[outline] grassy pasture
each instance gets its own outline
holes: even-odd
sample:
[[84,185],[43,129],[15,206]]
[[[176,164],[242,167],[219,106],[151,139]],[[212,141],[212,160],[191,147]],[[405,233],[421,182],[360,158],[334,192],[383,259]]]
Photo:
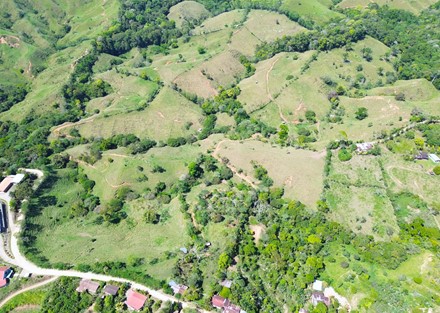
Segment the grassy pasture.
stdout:
[[294,79],[288,80],[289,76],[298,76],[302,66],[311,55],[314,52],[307,52],[302,54],[290,53],[284,53],[278,54],[270,59],[259,62],[256,66],[256,71],[254,75],[241,81],[239,85],[242,91],[238,99],[244,104],[247,111],[252,112],[259,109],[266,104],[270,102],[272,98],[277,98],[280,94],[288,85],[292,84]]
[[[88,123],[76,126],[82,135],[86,137],[108,137],[117,134],[123,133],[127,134],[132,133],[140,137],[149,137],[158,140],[165,140],[171,137],[185,136],[190,134],[200,128],[200,120],[202,116],[201,109],[179,94],[168,87],[164,87],[150,105],[142,111],[113,115],[108,117],[102,116],[97,117]],[[187,131],[185,124],[190,122],[193,125]],[[66,127],[65,131],[69,130]]]
[[[63,223],[54,223],[53,218],[63,219],[62,215],[66,213],[66,208],[59,208],[49,207],[44,209],[41,216],[36,218],[36,222],[42,226],[42,231],[38,233],[36,247],[52,262],[67,262],[73,264],[91,264],[101,261],[126,261],[130,256],[145,258],[145,263],[139,268],[157,279],[166,279],[170,277],[172,268],[176,258],[165,259],[164,253],[168,251],[177,253],[179,248],[185,245],[188,239],[185,230],[185,222],[182,214],[179,209],[178,201],[174,200],[162,209],[168,211],[170,218],[164,223],[154,224],[146,224],[143,220],[144,209],[146,205],[145,200],[139,199],[124,205],[128,218],[124,220],[118,225],[97,225],[93,223],[93,217],[96,213],[90,213],[86,218],[73,220],[64,219]],[[160,261],[154,265],[150,265],[149,261],[157,257]]]
[[390,188],[393,192],[401,192],[408,191],[418,196],[430,205],[434,203],[438,203],[437,191],[438,177],[429,175],[428,172],[432,170],[435,164],[429,160],[423,161],[404,161],[400,155],[393,154],[389,153],[384,160],[384,167],[388,176],[387,178]]
[[[391,7],[391,8],[400,9],[406,10],[416,14],[423,10],[427,8],[431,5],[437,2],[436,0],[376,0],[372,2],[383,5],[387,5]],[[366,0],[344,0],[337,6],[341,8],[362,7],[367,7],[372,1]]]
[[[169,147],[154,148],[144,154],[133,156],[129,154],[123,149],[107,151],[103,154],[103,158],[92,166],[88,165],[81,165],[88,177],[96,182],[93,192],[104,201],[112,199],[117,189],[121,186],[128,186],[138,193],[143,194],[147,188],[153,189],[156,184],[161,181],[166,183],[169,186],[175,182],[181,176],[188,172],[186,164],[196,159],[197,155],[203,151],[199,147],[191,145],[187,145],[175,148]],[[163,173],[152,173],[153,167],[158,165],[162,167],[167,171]],[[138,178],[145,174],[148,178],[148,181],[142,182],[138,182]],[[142,167],[143,171],[137,169],[138,165]],[[73,156],[79,152],[72,151]],[[114,160],[109,163],[109,159]]]
[[226,28],[232,29],[236,27],[238,23],[242,21],[245,17],[245,10],[233,10],[233,11],[222,13],[216,16],[210,18],[206,20],[199,26],[190,32],[194,35],[198,35],[205,34],[222,30]]
[[220,147],[218,154],[219,156],[228,158],[233,166],[238,169],[242,169],[243,173],[254,180],[254,171],[250,161],[255,161],[263,166],[268,170],[268,174],[274,181],[275,186],[284,187],[286,197],[299,200],[310,207],[315,207],[323,186],[322,177],[322,172],[324,164],[324,154],[303,150],[298,150],[291,148],[284,148],[274,147],[267,143],[253,140],[243,142],[229,141],[223,143]]
[[344,162],[339,161],[336,154],[333,156],[332,169],[328,178],[330,189],[324,194],[330,207],[329,217],[334,220],[340,222],[350,228],[352,231],[372,235],[378,240],[388,240],[392,238],[397,234],[399,230],[391,201],[388,197],[385,186],[384,181],[377,157],[364,156],[354,155],[350,161]]
[[129,110],[133,110],[146,102],[150,95],[157,91],[159,87],[157,83],[151,81],[147,81],[135,76],[127,76],[117,73],[113,70],[96,75],[95,77],[103,80],[109,83],[112,87],[114,92],[111,94],[104,97],[91,100],[87,105],[87,111],[90,113],[97,109],[104,113],[104,114],[111,115],[119,113],[123,113]]
[[[168,83],[174,82],[179,76],[205,62],[224,51],[228,40],[229,40],[229,30],[223,30],[218,32],[197,36],[193,36],[189,42],[185,43],[180,40],[179,43],[179,47],[171,50],[169,54],[166,55],[162,54],[153,55],[152,57],[153,61],[151,67],[156,70],[157,70],[162,80]],[[206,54],[198,54],[198,47],[202,47],[206,49]],[[179,57],[179,54],[182,55],[182,61]]]
[[367,93],[372,96],[394,96],[399,93],[404,93],[406,101],[426,101],[438,99],[440,95],[439,91],[430,82],[425,79],[413,79],[415,80],[402,81],[398,81],[391,86],[382,87],[378,87],[370,90]]
[[191,22],[195,20],[198,21],[205,19],[210,15],[209,11],[201,4],[197,2],[193,1],[184,1],[172,6],[168,15],[168,19],[175,21],[177,27],[181,27],[186,22]]
[[291,21],[287,16],[277,13],[273,12],[269,12],[264,10],[253,10],[249,13],[247,21],[244,23],[244,27],[248,29],[251,33],[259,39],[259,40],[268,42],[273,41],[277,38],[280,38],[284,36],[293,35],[297,33],[305,30],[304,28],[295,22]]
[[[353,254],[357,254],[351,246],[340,247],[342,246],[328,246],[331,256],[335,258],[336,262],[330,262],[328,258],[324,260],[326,270],[324,275],[332,278],[332,286],[339,293],[347,298],[351,304],[353,309],[359,309],[359,305],[366,305],[371,299],[384,298],[377,291],[377,286],[372,286],[372,281],[381,283],[387,286],[394,285],[400,285],[409,292],[406,294],[397,294],[393,293],[393,297],[400,297],[410,302],[412,307],[423,306],[434,308],[438,308],[438,304],[435,304],[433,300],[439,297],[438,290],[440,285],[432,278],[438,276],[439,272],[439,262],[430,252],[426,251],[410,256],[408,260],[404,262],[395,270],[385,270],[382,266],[365,262],[354,259]],[[364,268],[367,272],[370,278],[364,279],[357,275],[353,269],[359,267]],[[413,279],[417,277],[422,277],[422,284],[415,283]],[[348,262],[350,266],[345,269],[340,266],[341,262]],[[350,258],[343,255],[344,250],[350,253]],[[359,312],[369,312],[365,308]],[[355,279],[348,279],[351,275]]]
[[331,0],[310,0],[306,1],[296,0],[283,0],[280,8],[288,11],[297,13],[301,16],[304,16],[312,20],[318,24],[324,23],[328,21],[333,18],[341,17],[341,14],[330,9],[332,2]]
[[[311,63],[310,67],[305,74],[318,78],[324,77],[325,76],[330,78],[337,84],[348,86],[350,81],[355,79],[358,74],[361,74],[365,76],[367,82],[376,83],[379,79],[386,80],[381,76],[378,73],[379,68],[382,67],[384,72],[394,72],[392,64],[389,63],[381,59],[385,53],[390,50],[388,47],[373,38],[367,37],[367,38],[353,45],[353,51],[348,52],[344,49],[335,49],[328,52],[320,53],[317,60]],[[361,50],[367,47],[371,48],[372,52],[372,61],[368,62],[363,58]],[[348,62],[344,62],[343,54],[347,52],[348,54]],[[358,66],[362,67],[361,71],[356,70]]]
[[73,63],[88,51],[89,47],[89,42],[84,42],[79,45],[74,47],[70,47],[55,53],[49,57],[47,69],[40,73],[32,82],[32,90],[27,96],[25,100],[15,105],[9,110],[0,114],[1,120],[6,120],[21,121],[32,109],[38,114],[49,112],[54,109],[51,104],[60,103],[64,101],[61,94],[61,88],[68,80],[71,72]]
[[69,46],[78,42],[84,41],[86,39],[94,39],[103,31],[108,27],[112,25],[112,21],[117,19],[120,2],[116,0],[94,1],[72,1],[64,0],[67,11],[69,16],[73,16],[69,23],[72,25],[71,31],[63,38],[59,42],[60,45],[65,45]]

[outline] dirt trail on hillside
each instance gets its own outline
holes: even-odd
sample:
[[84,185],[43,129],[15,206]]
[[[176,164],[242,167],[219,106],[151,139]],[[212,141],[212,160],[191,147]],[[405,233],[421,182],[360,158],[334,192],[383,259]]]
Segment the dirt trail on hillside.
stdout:
[[85,124],[88,123],[93,122],[97,115],[94,115],[87,118],[86,118],[74,123],[70,122],[63,123],[63,124],[57,127],[52,131],[54,135],[59,136],[60,131],[66,128],[72,127]]
[[245,181],[249,184],[254,188],[257,189],[258,187],[251,178],[246,175],[242,173],[239,173],[237,169],[232,165],[229,163],[227,164],[223,162],[221,157],[218,154],[220,150],[223,143],[230,141],[229,139],[224,139],[219,142],[216,146],[214,150],[211,155],[221,163],[227,166],[234,174],[235,175]]
[[280,118],[286,123],[289,123],[287,119],[283,114],[280,106],[275,100],[271,93],[269,85],[270,75],[270,74],[278,61],[282,58],[280,57],[277,58],[277,59],[273,61],[271,65],[266,74],[266,90],[267,96],[269,100],[277,105],[279,113]]

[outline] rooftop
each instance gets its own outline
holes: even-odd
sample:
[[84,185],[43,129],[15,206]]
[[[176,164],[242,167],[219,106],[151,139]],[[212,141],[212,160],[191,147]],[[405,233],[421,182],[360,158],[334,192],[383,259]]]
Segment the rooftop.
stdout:
[[82,279],[76,291],[81,292],[87,291],[91,293],[96,293],[100,285],[99,284],[99,283],[91,281],[92,280]]
[[119,287],[114,285],[107,284],[104,289],[104,293],[114,296],[118,293]]
[[127,300],[125,302],[127,306],[134,310],[141,310],[145,303],[147,299],[147,296],[144,295],[137,292],[132,289],[129,289],[126,294],[127,298]]
[[3,180],[0,184],[0,192],[7,192],[11,187],[13,183],[13,176],[7,176],[7,177],[3,179]]

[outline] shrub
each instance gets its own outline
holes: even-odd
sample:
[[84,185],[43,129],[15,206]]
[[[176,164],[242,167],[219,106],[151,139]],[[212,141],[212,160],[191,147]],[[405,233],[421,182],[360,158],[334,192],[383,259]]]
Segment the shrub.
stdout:
[[436,166],[433,170],[434,174],[436,175],[440,175],[440,166]]
[[345,149],[340,149],[342,150],[339,150],[338,156],[339,160],[343,162],[348,161],[352,158],[352,154],[350,153],[351,152]]

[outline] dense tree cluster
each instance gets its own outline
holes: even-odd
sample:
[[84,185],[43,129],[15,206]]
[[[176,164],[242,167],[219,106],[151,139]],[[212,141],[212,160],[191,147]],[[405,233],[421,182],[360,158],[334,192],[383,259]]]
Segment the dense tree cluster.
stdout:
[[168,20],[167,15],[171,7],[180,1],[178,0],[122,0],[119,15],[118,23],[112,26],[97,39],[96,44],[98,51],[112,54],[119,55],[128,51],[135,47],[143,48],[152,45],[156,45],[169,44],[181,35],[180,31],[175,27],[175,23]]
[[10,109],[13,105],[24,100],[28,91],[28,90],[27,86],[20,84],[16,84],[18,85],[10,86],[4,86],[0,85],[0,112],[6,111]]

